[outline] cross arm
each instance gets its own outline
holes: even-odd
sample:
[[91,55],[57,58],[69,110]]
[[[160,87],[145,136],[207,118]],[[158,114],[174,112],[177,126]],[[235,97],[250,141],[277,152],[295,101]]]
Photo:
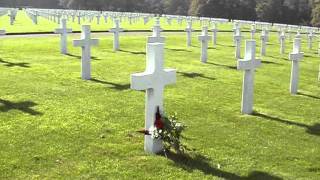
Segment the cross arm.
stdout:
[[78,47],[83,47],[85,43],[84,44],[84,40],[74,40],[73,42],[73,46]]
[[166,79],[165,85],[174,84],[176,83],[177,77],[176,79],[176,74],[177,70],[175,69],[164,69],[164,76],[163,74],[165,81]]
[[289,55],[289,59],[292,61],[301,61],[303,59],[304,53],[292,53]]
[[145,73],[140,73],[132,74],[131,77],[131,89],[138,90],[146,90],[152,88],[152,77],[151,77],[152,75],[148,73],[144,72]]
[[125,30],[122,28],[112,28],[108,31],[111,32],[123,32]]
[[202,36],[198,36],[199,41],[209,41],[211,38],[211,36],[206,36],[200,35]]
[[238,61],[237,65],[237,69],[240,70],[250,70],[255,69],[261,66],[262,65],[261,60],[248,60],[242,59]]
[[148,43],[164,43],[165,42],[165,38],[163,37],[154,37],[150,36],[152,37],[148,37]]

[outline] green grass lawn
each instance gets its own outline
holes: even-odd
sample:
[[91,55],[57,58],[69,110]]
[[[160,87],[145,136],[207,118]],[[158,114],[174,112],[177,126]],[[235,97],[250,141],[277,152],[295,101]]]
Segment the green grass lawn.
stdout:
[[[144,92],[129,90],[130,74],[145,71],[145,58],[146,34],[135,34],[121,35],[121,52],[112,52],[112,34],[97,34],[93,36],[100,39],[100,47],[93,48],[92,73],[94,79],[90,81],[80,80],[80,48],[72,48],[71,39],[79,39],[78,35],[73,35],[69,39],[70,56],[59,55],[59,37],[0,38],[0,179],[217,179],[221,178],[232,179],[320,179],[320,93],[317,79],[319,60],[315,50],[309,52],[304,41],[305,59],[301,62],[300,95],[290,96],[289,87],[291,62],[287,59],[288,55],[279,56],[279,46],[274,32],[267,49],[267,56],[262,58],[263,66],[257,70],[255,80],[255,116],[243,116],[240,112],[242,81],[243,72],[235,70],[234,49],[230,33],[219,33],[217,48],[209,48],[209,59],[207,64],[200,63],[200,46],[194,34],[193,47],[186,48],[185,33],[166,33],[165,67],[178,68],[177,84],[166,88],[165,93],[165,110],[170,114],[177,112],[181,121],[188,126],[184,143],[195,151],[184,157],[173,155],[167,157],[147,155],[143,150],[143,136],[134,132],[144,127]],[[287,43],[287,53],[291,50],[292,43]]]
[[[31,19],[28,17],[24,11],[19,11],[16,18],[15,24],[11,27],[9,16],[4,16],[0,17],[0,29],[3,28],[7,30],[7,33],[12,33],[33,32],[53,32],[55,28],[59,27],[59,25],[42,17],[38,17],[38,25],[33,24]],[[151,30],[154,24],[154,19],[150,19],[150,20],[145,26],[142,19],[136,23],[130,24],[128,20],[123,19],[123,20],[120,26],[126,30]],[[96,17],[91,24],[93,30],[98,31],[106,31],[113,27],[113,23],[109,18],[107,23],[104,22],[104,18],[101,17],[99,26],[97,23]],[[183,30],[186,28],[186,24],[185,20],[180,26],[176,20],[173,20],[171,25],[168,24],[165,18],[161,18],[161,27],[165,30]],[[68,22],[68,26],[72,28],[75,32],[81,30],[81,26],[77,22],[77,17],[73,23],[71,16]],[[230,31],[233,27],[232,23],[223,23],[218,25],[219,30],[226,30]],[[201,26],[200,22],[195,22],[192,27],[196,30],[201,30]],[[248,30],[249,26],[243,26],[244,29]],[[89,22],[85,20],[84,24],[85,23],[89,24]]]

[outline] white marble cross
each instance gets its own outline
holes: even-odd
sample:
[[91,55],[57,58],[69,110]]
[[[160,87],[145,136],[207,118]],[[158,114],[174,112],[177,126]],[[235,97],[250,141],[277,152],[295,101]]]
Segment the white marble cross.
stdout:
[[189,21],[187,21],[187,28],[185,30],[187,33],[187,46],[190,47],[191,46],[192,38],[192,34],[193,30],[192,27],[192,23],[189,19]]
[[265,56],[266,54],[266,49],[268,38],[265,30],[263,30],[260,39],[261,37],[261,56]]
[[313,38],[314,36],[312,32],[311,31],[308,35],[308,46],[309,50],[312,50],[313,42]]
[[161,32],[162,30],[160,26],[160,22],[156,22],[155,26],[153,28],[153,33],[151,37],[148,37],[148,43],[164,43],[165,39],[164,37],[161,37]]
[[254,38],[256,31],[256,26],[257,25],[253,24],[252,23],[250,32],[251,34],[251,39],[255,39]]
[[67,34],[72,32],[72,29],[68,29],[67,26],[67,21],[64,17],[62,20],[61,18],[60,28],[56,29],[55,28],[55,33],[58,34],[60,34],[61,39],[60,42],[60,50],[62,54],[67,54]]
[[234,35],[235,49],[235,58],[237,59],[241,58],[241,44],[242,38],[240,29],[238,29],[236,35]]
[[198,38],[201,43],[201,62],[206,63],[207,61],[208,56],[207,58],[208,42],[208,40],[209,42],[211,38],[208,34],[208,28],[209,27],[205,26],[202,28],[202,32],[200,36],[198,36]]
[[256,59],[255,56],[256,48],[256,44],[255,40],[248,40],[246,41],[245,54],[245,58],[240,60],[238,60],[238,62],[237,66],[238,70],[244,70],[243,84],[242,101],[242,113],[245,114],[251,114],[253,113],[254,93],[254,81],[255,69],[261,66],[261,61]]
[[81,40],[75,40],[73,41],[73,45],[76,47],[80,47],[82,48],[81,65],[81,76],[83,80],[90,80],[91,78],[91,46],[97,46],[99,42],[99,40],[97,39],[91,39],[91,32],[90,25],[83,25],[82,28]]
[[101,15],[99,13],[97,16],[96,14],[97,25],[101,24],[100,23]]
[[[145,115],[145,129],[147,130],[154,125],[155,121],[155,116],[157,108],[159,107],[160,111],[164,113],[163,104],[164,89],[166,85],[177,83],[176,82],[176,70],[172,69],[164,69],[164,43],[151,43],[147,45],[147,64],[145,72],[131,75],[131,89],[138,90],[146,90]],[[155,154],[161,152],[163,149],[163,145],[161,140],[153,139],[148,135],[146,135],[145,138],[144,148],[146,152]]]
[[17,11],[15,10],[10,10],[9,16],[10,18],[10,25],[13,25],[16,17]]
[[103,15],[105,23],[108,23],[108,14],[105,14]]
[[79,26],[81,23],[81,16],[80,12],[77,16],[78,24]]
[[289,59],[292,61],[291,78],[290,89],[291,94],[296,94],[298,93],[299,75],[299,62],[302,60],[304,55],[301,51],[301,39],[299,38],[295,38],[294,41],[293,48],[293,52],[289,55]]
[[113,46],[114,51],[116,51],[120,49],[119,36],[120,32],[121,32],[125,31],[121,28],[120,27],[120,21],[119,19],[115,19],[114,22],[114,27],[109,31],[114,33],[114,37]]
[[280,36],[280,54],[284,54],[285,52],[285,44],[286,36],[284,31],[283,30]]
[[145,26],[149,21],[149,17],[145,16],[147,17],[143,17],[144,23]]
[[216,46],[217,44],[217,35],[218,29],[216,23],[213,23],[212,29],[211,30],[213,34],[212,35],[213,46]]
[[300,30],[298,30],[295,36],[295,38],[301,38],[301,35]]

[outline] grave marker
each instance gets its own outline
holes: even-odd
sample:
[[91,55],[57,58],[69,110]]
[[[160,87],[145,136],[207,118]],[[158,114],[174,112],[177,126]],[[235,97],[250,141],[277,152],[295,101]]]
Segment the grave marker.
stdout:
[[56,29],[55,32],[56,34],[60,34],[61,39],[60,40],[60,50],[62,54],[67,54],[67,34],[72,32],[72,29],[68,29],[67,26],[67,20],[63,18],[62,20],[61,18],[60,28]]
[[265,30],[263,30],[261,36],[261,56],[265,56],[266,54],[266,50],[267,40],[267,38],[268,40],[267,35]]
[[313,42],[313,38],[314,36],[312,32],[311,31],[308,35],[308,49],[311,50],[312,50]]
[[285,42],[286,38],[285,33],[283,30],[280,36],[280,53],[283,54],[285,53]]
[[215,47],[217,44],[217,33],[218,31],[216,23],[213,23],[213,25],[211,31],[213,32],[212,36],[213,46]]
[[299,51],[301,51],[301,39],[299,38],[295,38],[294,41],[293,48],[293,52],[289,55],[289,59],[292,61],[291,76],[290,90],[291,94],[296,94],[298,93],[299,75],[299,63],[303,58],[303,53]]
[[156,22],[155,26],[153,28],[153,33],[151,37],[148,37],[148,43],[164,43],[165,39],[164,37],[161,37],[161,32],[162,30],[160,26],[160,22]]
[[207,56],[208,44],[208,40],[209,42],[211,38],[212,37],[208,36],[208,27],[204,26],[202,30],[202,32],[200,36],[198,36],[198,39],[201,43],[201,62],[206,63],[207,61]]
[[240,29],[238,29],[236,35],[234,36],[235,48],[235,57],[236,59],[240,59],[241,57],[241,42],[242,38]]
[[119,36],[120,32],[121,32],[125,31],[121,28],[120,27],[120,21],[119,19],[115,19],[114,22],[114,27],[109,31],[114,33],[114,37],[113,46],[114,51],[116,51],[120,49]]
[[[165,86],[176,82],[176,70],[172,69],[164,69],[164,43],[151,43],[147,45],[147,62],[146,71],[142,73],[132,74],[131,77],[131,89],[138,90],[146,90],[145,115],[145,129],[148,130],[154,125],[155,121],[155,116],[157,108],[159,108],[161,112],[164,112],[163,103],[163,95]],[[162,140],[156,139],[152,139],[150,135],[146,135],[145,138],[144,148],[146,152],[154,154],[161,152],[163,148]]]
[[246,41],[245,54],[245,58],[242,60],[238,60],[238,62],[237,66],[238,70],[244,70],[243,84],[242,101],[242,113],[245,114],[251,114],[253,113],[254,93],[254,81],[255,69],[261,66],[261,61],[256,59],[255,57],[256,47],[256,42],[253,40],[248,40]]
[[257,25],[253,24],[252,23],[250,32],[251,34],[251,39],[255,39],[254,38],[256,31],[256,26]]
[[189,21],[187,21],[187,28],[185,30],[187,33],[187,46],[190,47],[191,46],[192,38],[192,34],[193,30],[192,27],[192,23],[189,19]]
[[91,46],[97,46],[99,42],[99,40],[97,39],[91,39],[91,34],[90,25],[83,25],[82,28],[81,40],[75,40],[73,41],[73,45],[76,47],[80,47],[82,48],[81,65],[81,76],[83,80],[90,80],[91,78]]

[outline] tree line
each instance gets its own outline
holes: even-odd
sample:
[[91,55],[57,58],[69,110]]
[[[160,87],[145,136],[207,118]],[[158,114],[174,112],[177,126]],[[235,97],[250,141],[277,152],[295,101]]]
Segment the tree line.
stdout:
[[30,6],[36,8],[62,8],[96,10],[139,12],[162,14],[183,15],[189,15],[209,17],[223,18],[245,20],[253,20],[277,23],[320,26],[320,0],[1,0],[0,6],[8,6],[13,7]]

